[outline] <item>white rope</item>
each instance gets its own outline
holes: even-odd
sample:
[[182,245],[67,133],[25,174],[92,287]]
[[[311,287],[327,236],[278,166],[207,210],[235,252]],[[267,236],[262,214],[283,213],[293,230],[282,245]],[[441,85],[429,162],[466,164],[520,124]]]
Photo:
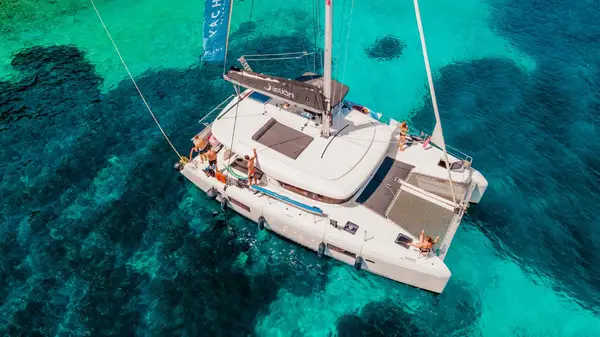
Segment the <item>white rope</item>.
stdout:
[[[316,21],[317,28],[316,31],[317,33],[316,40],[320,40],[322,41],[320,33],[322,32],[321,27],[320,21],[321,19],[321,14],[320,9],[319,0],[315,0]],[[319,58],[320,62],[320,66],[323,71],[324,67],[324,55],[320,53]],[[315,44],[315,52],[317,46]],[[315,54],[315,58],[316,58],[318,54]],[[316,74],[316,69],[315,72]]]
[[139,95],[144,104],[154,120],[159,129],[163,135],[165,139],[179,158],[183,158],[174,146],[159,123],[142,93],[121,54],[109,31],[102,18],[93,0],[90,1],[100,21],[112,44],[122,64],[127,72]]
[[[349,19],[348,24],[348,31],[346,39],[346,46],[344,56],[343,66],[342,77],[339,79],[343,82],[345,81],[346,65],[347,67],[348,51],[349,43],[351,32],[352,19],[354,6],[354,0],[352,0]],[[341,97],[342,90],[342,86],[340,86],[340,90],[339,97]]]
[[[223,74],[227,73],[226,72],[226,67],[228,50],[230,27],[232,15],[233,7],[233,0],[230,0],[230,6],[228,22],[226,40],[225,52],[224,56],[223,69]],[[253,6],[254,2],[252,2]]]
[[[313,2],[312,16],[313,22],[313,50],[316,52],[317,50],[317,37],[316,16],[316,6],[318,5],[315,0]],[[313,67],[312,72],[316,74],[316,53],[313,56]]]
[[[233,126],[231,140],[230,151],[233,152],[235,133],[237,123],[238,113],[240,102],[242,100],[240,87],[233,85],[235,91],[237,96],[236,108],[235,113]],[[230,155],[227,166],[231,166],[231,161],[234,156]],[[242,74],[242,76],[242,85],[244,78]],[[249,185],[250,187],[251,183],[249,180]]]
[[[426,69],[431,97],[437,125],[438,125],[440,130],[440,134],[443,139],[443,135],[442,128],[438,108],[431,71],[429,62],[424,33],[422,25],[419,7],[418,0],[414,0],[415,13],[419,31],[423,54]],[[456,199],[454,193],[451,174],[450,167],[450,162],[449,162],[445,144],[442,147],[446,163],[450,187],[454,204],[456,204]]]
[[214,112],[220,108],[227,103],[228,103],[231,98],[235,96],[236,95],[232,94],[218,105],[212,110],[199,120],[198,123],[200,123],[204,121],[207,118]]
[[285,57],[267,58],[246,58],[246,61],[268,61],[277,60],[300,59],[306,56],[311,54],[309,53],[298,56],[290,57]]
[[[307,66],[307,71],[309,72],[311,71],[308,58],[307,56],[305,59]],[[306,55],[307,54],[306,50],[307,50],[304,45],[304,42],[301,40],[302,47],[304,51],[304,54],[302,55]]]
[[305,51],[301,51],[297,52],[280,53],[264,54],[255,54],[243,55],[243,57],[248,58],[246,57],[265,56],[281,56],[286,55],[303,54],[307,55],[308,54],[314,54],[312,53],[308,53]]

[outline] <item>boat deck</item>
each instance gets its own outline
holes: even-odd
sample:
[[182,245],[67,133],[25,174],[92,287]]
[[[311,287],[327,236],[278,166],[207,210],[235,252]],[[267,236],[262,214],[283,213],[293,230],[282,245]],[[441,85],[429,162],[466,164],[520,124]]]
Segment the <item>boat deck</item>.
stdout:
[[[273,178],[301,189],[332,198],[344,200],[352,196],[359,190],[386,155],[392,135],[392,129],[362,113],[348,108],[337,110],[333,118],[332,137],[326,138],[321,137],[321,127],[318,120],[313,120],[305,116],[294,105],[286,108],[283,102],[272,99],[265,104],[250,97],[232,100],[212,124],[211,129],[216,139],[237,154],[251,154],[253,149],[257,150],[258,156],[256,164],[263,172]],[[244,126],[235,128],[236,124]]]
[[397,180],[407,181],[406,180],[414,166],[386,157],[372,179],[356,201],[377,213],[385,217],[388,206],[390,205],[401,186]]
[[420,194],[414,193],[410,188],[402,187],[394,200],[390,206],[387,215],[388,219],[392,220],[396,224],[417,237],[422,229],[431,237],[439,236],[442,241],[455,216],[456,215],[453,208],[447,204],[432,201],[431,199],[427,198]]
[[387,157],[365,189],[358,198],[357,202],[395,223],[417,237],[422,229],[431,235],[443,237],[454,217],[453,208],[448,205],[409,188],[404,187],[399,181],[411,181],[413,168],[415,166]]

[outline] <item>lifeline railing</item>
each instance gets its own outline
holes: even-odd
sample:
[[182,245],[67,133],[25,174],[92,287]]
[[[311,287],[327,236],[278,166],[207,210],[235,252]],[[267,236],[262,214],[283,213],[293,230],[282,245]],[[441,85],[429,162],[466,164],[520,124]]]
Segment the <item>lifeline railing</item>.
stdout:
[[[454,157],[458,159],[467,161],[472,164],[472,160],[473,160],[471,156],[447,144],[446,143],[446,147],[448,154],[450,154]],[[432,136],[423,130],[420,130],[410,127],[409,126],[409,131],[411,135],[418,135],[424,139],[426,139]]]
[[[223,101],[213,109],[202,117],[198,122],[198,123],[202,123],[205,120],[216,111],[218,110],[219,112],[223,111],[225,105],[230,102],[232,98],[236,96],[235,94],[232,94]],[[209,126],[209,124],[205,123],[203,123],[207,126]]]
[[[446,150],[448,154],[460,160],[465,161],[469,163],[465,168],[469,171],[468,181],[471,182],[472,178],[473,170],[472,166],[473,158],[469,155],[455,148],[450,145],[446,144]],[[423,139],[428,139],[431,135],[422,130],[415,129],[409,126],[409,135],[417,135]],[[439,149],[439,147],[434,144],[431,145]]]

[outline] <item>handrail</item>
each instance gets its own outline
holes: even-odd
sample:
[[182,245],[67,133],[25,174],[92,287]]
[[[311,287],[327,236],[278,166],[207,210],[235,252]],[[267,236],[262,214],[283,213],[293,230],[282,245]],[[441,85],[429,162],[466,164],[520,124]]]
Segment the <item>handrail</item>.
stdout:
[[218,105],[212,110],[202,117],[198,122],[199,123],[201,123],[213,113],[223,105],[231,100],[231,98],[235,97],[235,94],[232,94]]
[[[472,157],[464,152],[461,151],[455,148],[450,145],[446,144],[446,146],[448,153],[455,157],[459,159],[468,161],[468,162],[472,163]],[[409,134],[418,135],[423,135],[426,140],[429,136],[432,136],[423,130],[416,129],[409,126]]]
[[285,53],[273,54],[265,54],[243,55],[242,57],[247,61],[268,61],[277,60],[296,59],[300,59],[306,56],[313,55],[316,53],[312,52],[302,51],[304,52]]
[[266,56],[280,56],[285,55],[304,54],[314,54],[314,52],[310,52],[310,53],[306,51],[301,51],[297,52],[280,53],[264,54],[251,54],[243,55],[243,57],[247,57]]
[[455,234],[465,213],[470,200],[472,194],[477,184],[473,181],[470,186],[465,198],[462,203],[462,206],[457,214],[455,214],[444,236],[442,243],[440,244],[440,248],[438,252],[438,257],[443,260],[445,257],[453,240]]

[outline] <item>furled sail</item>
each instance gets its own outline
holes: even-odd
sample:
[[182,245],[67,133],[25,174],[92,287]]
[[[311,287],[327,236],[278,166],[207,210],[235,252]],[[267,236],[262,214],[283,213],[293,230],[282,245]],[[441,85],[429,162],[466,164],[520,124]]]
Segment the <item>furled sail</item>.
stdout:
[[206,62],[219,62],[224,60],[227,52],[227,43],[231,10],[232,0],[206,0],[205,3],[203,41],[204,54],[202,60]]
[[[449,163],[448,156],[444,140],[441,123],[434,86],[433,79],[428,57],[424,33],[419,9],[418,0],[414,0],[414,4],[416,19],[420,37],[423,55],[428,81],[436,123],[431,139],[433,143],[442,149],[445,163]],[[449,164],[446,165],[448,176],[448,180],[453,201],[456,205],[456,200],[452,182],[452,178]]]
[[[225,79],[237,85],[254,90],[270,97],[278,97],[302,107],[317,113],[322,113],[326,110],[325,98],[323,94],[323,78],[318,76],[310,75],[303,76],[295,80],[287,79],[233,68],[225,74]],[[350,89],[345,85],[336,81],[332,81],[331,87],[332,97],[331,105],[334,106],[341,102]]]
[[[430,141],[444,151],[446,151],[445,143],[443,135],[441,126],[441,122],[438,120],[435,125],[434,129],[432,133]],[[439,119],[439,115],[436,115],[436,120]]]

